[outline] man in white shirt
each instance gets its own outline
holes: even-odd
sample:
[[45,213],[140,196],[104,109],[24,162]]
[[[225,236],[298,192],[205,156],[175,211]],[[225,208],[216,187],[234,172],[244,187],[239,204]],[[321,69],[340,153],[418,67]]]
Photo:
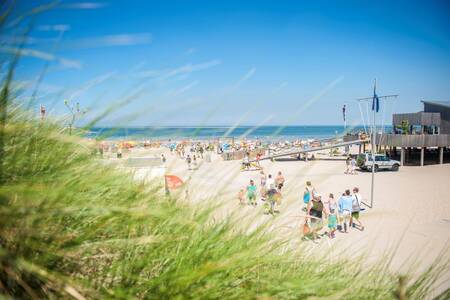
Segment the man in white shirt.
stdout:
[[249,170],[250,166],[249,157],[247,153],[246,153],[243,159],[243,164],[246,170]]
[[270,213],[274,214],[275,199],[275,195],[277,192],[275,185],[275,181],[271,174],[269,174],[267,179],[266,182],[266,189],[270,206]]

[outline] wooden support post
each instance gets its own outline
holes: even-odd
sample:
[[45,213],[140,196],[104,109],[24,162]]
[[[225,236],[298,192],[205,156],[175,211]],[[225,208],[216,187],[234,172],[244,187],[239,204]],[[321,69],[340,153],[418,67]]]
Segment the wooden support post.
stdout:
[[403,166],[405,162],[405,148],[403,147],[401,147],[400,156],[400,160],[401,166]]
[[425,151],[425,147],[421,147],[421,150],[420,163],[421,166],[424,166],[424,159]]
[[444,147],[440,147],[439,150],[439,163],[442,164],[443,164],[443,157],[444,151]]

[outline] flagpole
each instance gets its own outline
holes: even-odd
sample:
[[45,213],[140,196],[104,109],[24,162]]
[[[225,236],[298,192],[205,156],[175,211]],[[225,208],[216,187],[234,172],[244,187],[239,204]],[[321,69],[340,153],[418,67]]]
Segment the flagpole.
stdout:
[[373,108],[372,132],[372,144],[371,148],[372,162],[372,168],[371,189],[371,196],[370,205],[371,209],[373,206],[374,194],[374,190],[375,170],[375,153],[376,141],[375,143],[376,135],[376,125],[375,121],[376,113],[376,105],[374,102],[376,101],[375,97],[376,93],[376,79],[375,77],[374,84],[374,93],[373,97],[374,97],[373,101],[373,105],[375,105]]
[[[398,97],[398,95],[390,95],[378,96],[376,93],[376,85],[377,81],[375,77],[374,82],[374,89],[372,97],[360,98],[356,100],[361,101],[367,101],[372,100],[372,105],[373,115],[372,120],[371,129],[371,136],[370,140],[371,146],[372,168],[371,189],[370,204],[363,203],[371,208],[373,207],[374,197],[375,168],[376,136],[376,114],[379,109],[379,99],[386,99],[394,97]],[[367,110],[367,112],[369,118],[369,113]],[[368,110],[368,105],[367,108]]]
[[[346,115],[347,109],[346,111],[346,106],[344,103],[343,109],[344,125],[344,136],[348,135],[347,134],[347,120]],[[345,149],[346,156],[348,156],[350,152],[350,146],[346,146]]]

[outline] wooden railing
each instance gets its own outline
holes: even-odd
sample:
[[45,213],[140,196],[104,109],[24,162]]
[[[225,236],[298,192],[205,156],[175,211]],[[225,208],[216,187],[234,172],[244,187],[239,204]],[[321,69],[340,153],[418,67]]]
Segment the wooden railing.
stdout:
[[389,134],[377,134],[376,140],[376,144],[380,145],[384,145],[396,147],[450,147],[450,134],[429,135],[425,134],[421,135],[411,135]]

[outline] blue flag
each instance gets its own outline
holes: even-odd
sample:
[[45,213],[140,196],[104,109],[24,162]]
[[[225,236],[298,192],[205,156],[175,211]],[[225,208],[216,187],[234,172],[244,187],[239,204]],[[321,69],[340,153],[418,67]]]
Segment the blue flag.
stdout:
[[376,93],[376,86],[374,86],[374,92],[372,104],[372,110],[376,110],[377,113],[379,110],[379,99]]

